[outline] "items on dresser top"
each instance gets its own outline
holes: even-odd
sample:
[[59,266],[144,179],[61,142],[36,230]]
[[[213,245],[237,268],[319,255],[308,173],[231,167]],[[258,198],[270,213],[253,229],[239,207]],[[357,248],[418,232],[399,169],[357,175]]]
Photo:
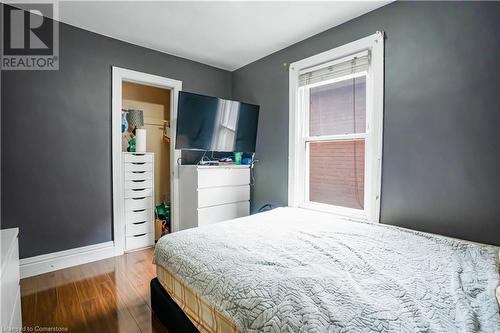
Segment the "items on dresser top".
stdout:
[[237,165],[241,165],[242,163],[242,159],[243,153],[241,152],[234,152],[234,163]]
[[0,323],[0,328],[10,330],[14,332],[22,327],[21,312],[20,279],[19,263],[18,240],[18,228],[0,230],[1,244],[1,257],[0,286],[1,290]]
[[179,165],[180,224],[179,227],[180,230],[207,225],[235,218],[249,215],[250,185],[250,166],[240,165],[206,166],[196,165]]
[[153,245],[154,243],[154,153],[123,153],[123,168],[124,210],[126,234],[125,246],[125,250],[128,251]]

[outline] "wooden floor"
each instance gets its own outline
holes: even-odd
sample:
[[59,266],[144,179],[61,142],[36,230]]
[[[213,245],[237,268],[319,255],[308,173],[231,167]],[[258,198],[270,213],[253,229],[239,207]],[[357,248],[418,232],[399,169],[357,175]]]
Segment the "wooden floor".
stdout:
[[121,256],[57,271],[21,280],[23,326],[30,327],[36,331],[36,327],[56,327],[67,328],[67,332],[168,332],[151,312],[149,281],[156,276],[155,267],[152,263],[153,248],[130,253]]

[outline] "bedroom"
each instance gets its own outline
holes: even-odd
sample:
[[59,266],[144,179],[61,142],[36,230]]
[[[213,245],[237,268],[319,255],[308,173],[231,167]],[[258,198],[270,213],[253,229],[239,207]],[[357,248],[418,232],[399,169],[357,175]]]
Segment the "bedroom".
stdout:
[[[500,240],[498,113],[500,2],[45,2],[34,5],[26,2],[2,6],[1,135],[1,225],[2,231],[1,326],[6,330],[39,328],[74,332],[127,331],[131,332],[296,331],[500,331],[496,290],[498,286],[498,248]],[[163,92],[161,102],[144,95],[131,104],[124,87],[132,84]],[[204,141],[177,135],[214,131],[204,125],[215,117],[222,117],[220,135]],[[258,107],[258,121],[239,123],[229,116],[235,104],[245,117]],[[203,104],[203,117],[191,117],[193,101]],[[48,46],[37,53],[23,48],[37,42]],[[44,16],[25,14],[34,8]],[[24,17],[24,26],[11,23]],[[218,111],[207,105],[224,105]]]

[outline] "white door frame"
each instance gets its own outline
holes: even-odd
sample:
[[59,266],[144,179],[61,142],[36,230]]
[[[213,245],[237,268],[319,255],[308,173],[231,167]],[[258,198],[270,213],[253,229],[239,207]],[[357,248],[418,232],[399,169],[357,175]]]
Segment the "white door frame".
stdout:
[[167,89],[171,90],[170,109],[170,131],[171,135],[170,142],[171,197],[172,232],[179,230],[179,213],[178,204],[179,193],[177,160],[181,157],[181,150],[175,150],[175,145],[177,114],[178,93],[182,90],[182,81],[167,78],[113,66],[112,71],[112,152],[113,188],[113,235],[115,255],[120,255],[124,253],[125,243],[125,219],[123,203],[123,197],[122,148],[121,116],[122,102],[122,81],[130,82]]

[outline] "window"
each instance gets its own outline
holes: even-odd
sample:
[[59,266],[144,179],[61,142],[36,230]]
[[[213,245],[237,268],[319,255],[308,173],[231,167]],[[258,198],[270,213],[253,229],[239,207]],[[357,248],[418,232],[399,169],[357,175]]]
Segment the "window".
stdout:
[[238,105],[229,101],[221,100],[219,103],[218,112],[216,120],[218,127],[214,134],[214,138],[213,140],[217,143],[217,147],[222,147],[228,150],[234,150],[233,144],[236,140],[236,130],[238,119],[239,110],[238,109]]
[[383,97],[383,33],[377,33],[371,36],[303,60],[290,65],[290,146],[289,169],[289,205],[333,212],[343,215],[376,222],[379,220]]

